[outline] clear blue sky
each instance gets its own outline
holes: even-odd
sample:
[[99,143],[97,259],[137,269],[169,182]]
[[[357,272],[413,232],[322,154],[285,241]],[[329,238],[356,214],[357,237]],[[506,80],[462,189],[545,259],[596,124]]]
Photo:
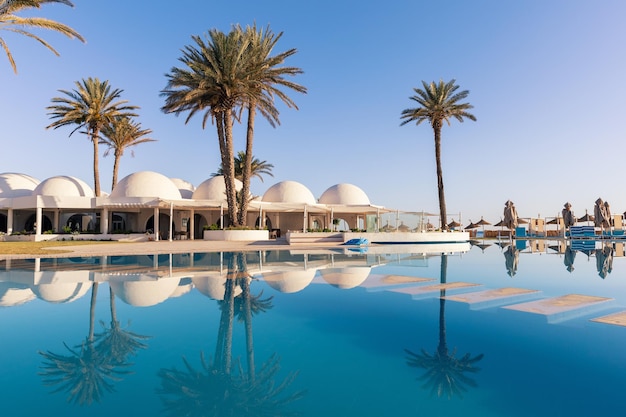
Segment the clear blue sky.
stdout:
[[[183,47],[192,44],[191,35],[201,35],[214,27],[228,32],[232,24],[270,26],[275,33],[284,32],[276,52],[295,47],[299,51],[285,63],[302,68],[304,74],[293,79],[309,89],[306,95],[290,92],[300,110],[281,108],[281,125],[275,129],[258,119],[254,155],[275,165],[273,179],[253,180],[252,192],[261,196],[270,185],[287,179],[303,183],[318,197],[334,183],[351,183],[365,190],[372,203],[407,211],[438,211],[433,138],[429,124],[400,126],[400,111],[415,104],[409,98],[422,82],[456,79],[461,88],[470,91],[468,99],[478,120],[443,127],[442,161],[448,214],[461,213],[464,224],[484,218],[493,223],[499,221],[506,201],[511,198],[522,217],[557,215],[566,201],[572,202],[574,214],[581,217],[599,196],[610,203],[614,213],[626,210],[626,195],[622,186],[624,175],[624,119],[626,88],[626,32],[623,21],[626,11],[626,3],[620,0],[436,1],[331,1],[301,2],[244,0],[237,3],[184,0],[165,2],[74,0],[75,8],[50,3],[34,13],[70,25],[87,39],[85,44],[48,31],[41,34],[62,54],[59,58],[29,38],[1,32],[16,59],[19,73],[14,75],[5,56],[0,54],[0,172],[23,172],[42,180],[55,175],[73,175],[93,185],[92,148],[86,137],[67,128],[45,130],[50,121],[46,109],[60,89],[74,90],[76,81],[95,76],[124,91],[121,97],[141,107],[139,121],[158,140],[126,153],[121,162],[120,178],[139,170],[151,170],[198,185],[219,167],[219,153],[214,126],[202,130],[199,116],[184,124],[184,118],[161,113],[166,75],[177,64]],[[110,191],[113,157],[100,158],[102,190]],[[243,131],[236,131],[236,149],[243,149]]]

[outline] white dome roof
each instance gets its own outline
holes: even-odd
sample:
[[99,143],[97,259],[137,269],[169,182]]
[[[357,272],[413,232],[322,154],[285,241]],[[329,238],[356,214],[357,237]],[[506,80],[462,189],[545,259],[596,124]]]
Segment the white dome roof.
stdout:
[[369,205],[370,201],[365,192],[357,186],[350,184],[345,183],[341,184],[337,184],[327,189],[321,196],[318,203],[325,204],[357,205]]
[[0,176],[0,198],[11,198],[32,195],[32,191],[36,188],[40,181],[26,174],[12,173],[2,173]]
[[320,270],[320,272],[324,280],[330,284],[341,289],[348,289],[356,287],[363,283],[368,277],[371,271],[371,267],[345,267],[343,268],[332,268]]
[[33,293],[31,289],[27,287],[23,287],[18,284],[5,282],[0,282],[0,307],[4,307],[15,306],[25,303],[32,300],[36,298],[35,294]]
[[176,185],[180,192],[183,199],[191,199],[194,191],[195,191],[195,186],[191,183],[185,180],[178,178],[170,178],[171,181]]
[[267,190],[263,196],[262,200],[266,202],[285,203],[293,203],[316,204],[315,198],[310,190],[305,186],[300,183],[293,181],[283,181],[274,185]]
[[[200,200],[213,200],[226,202],[226,189],[224,177],[220,175],[208,179],[201,183],[194,192],[192,198]],[[240,180],[235,179],[235,183],[236,191],[241,191],[243,184]]]
[[37,298],[53,303],[66,303],[74,301],[85,295],[92,287],[92,283],[72,283],[52,283],[35,285],[30,288],[36,294]]
[[309,269],[305,270],[295,270],[262,273],[263,278],[270,286],[278,291],[285,293],[294,293],[300,291],[309,285],[313,280],[316,273],[316,269]]
[[166,199],[182,199],[181,193],[175,183],[167,177],[159,173],[150,171],[141,171],[129,175],[118,182],[110,195],[111,198],[129,197],[156,197]]
[[[211,273],[194,276],[192,280],[194,286],[199,292],[208,297],[215,300],[224,300],[225,294],[225,287],[227,280],[226,275],[223,275],[218,272]],[[238,296],[242,291],[241,287],[238,284],[234,289],[234,296]]]
[[94,192],[88,184],[77,178],[69,176],[54,176],[43,181],[33,190],[32,195],[51,196],[76,197],[93,197],[95,196]]
[[116,296],[129,305],[141,307],[156,305],[166,300],[177,290],[180,279],[176,278],[162,278],[157,280],[141,281],[110,281],[109,284]]

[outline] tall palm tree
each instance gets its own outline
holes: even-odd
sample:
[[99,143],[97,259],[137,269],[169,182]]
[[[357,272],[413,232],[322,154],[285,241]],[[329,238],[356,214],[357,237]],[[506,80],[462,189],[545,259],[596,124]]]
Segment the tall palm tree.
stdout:
[[[294,101],[280,89],[287,88],[300,93],[306,93],[308,89],[298,84],[287,80],[284,76],[293,76],[303,73],[302,69],[295,67],[281,66],[287,58],[295,54],[298,51],[294,48],[272,56],[273,50],[283,33],[275,35],[268,26],[265,30],[259,29],[255,25],[246,27],[245,32],[245,37],[248,41],[246,61],[250,68],[248,82],[247,94],[242,105],[246,107],[248,112],[245,157],[242,178],[242,195],[247,196],[249,192],[252,173],[254,128],[257,109],[273,127],[280,123],[278,116],[279,113],[274,104],[274,97],[277,97],[290,108],[299,109]],[[239,224],[245,225],[249,199],[241,198],[239,212]],[[240,27],[235,28],[241,31]]]
[[213,28],[205,37],[192,36],[195,45],[188,45],[183,50],[183,56],[178,59],[186,68],[173,67],[166,77],[168,81],[166,87],[160,94],[166,98],[162,111],[178,115],[184,112],[188,112],[185,124],[197,113],[204,113],[201,127],[206,128],[206,122],[210,119],[216,127],[225,183],[228,212],[230,219],[237,225],[237,211],[234,167],[233,128],[234,119],[237,115],[234,110],[242,100],[246,86],[244,82],[247,78],[245,60],[245,52],[247,48],[247,42],[240,31],[233,30],[227,34]]
[[[141,144],[155,141],[155,139],[144,137],[151,134],[153,130],[147,129],[142,129],[140,122],[135,122],[129,117],[126,116],[117,117],[109,124],[105,125],[102,129],[102,133],[103,137],[100,138],[99,143],[108,146],[108,149],[104,152],[105,158],[112,149],[114,153],[114,159],[113,174],[111,191],[117,183],[119,166],[119,162],[126,149]],[[134,156],[134,152],[131,151],[131,156]]]
[[126,100],[119,99],[123,90],[118,89],[112,90],[108,81],[101,81],[97,78],[89,78],[74,82],[77,88],[73,91],[58,90],[67,97],[56,97],[51,100],[53,105],[47,107],[51,119],[57,119],[45,128],[55,128],[76,124],[70,135],[81,128],[85,128],[85,132],[93,145],[94,190],[96,196],[100,196],[99,164],[98,153],[99,135],[102,128],[111,123],[118,117],[133,117],[138,116],[132,112],[140,107],[128,105]]
[[441,80],[439,83],[432,82],[428,84],[422,80],[423,89],[414,88],[415,95],[409,98],[418,103],[419,107],[406,109],[401,112],[402,126],[415,121],[417,126],[426,120],[430,123],[434,133],[436,165],[437,175],[441,230],[448,230],[446,208],[441,160],[441,130],[445,121],[450,126],[450,120],[454,118],[461,122],[466,118],[476,122],[476,117],[467,111],[474,107],[468,103],[461,103],[469,94],[468,90],[457,92],[459,86],[455,84],[455,79],[446,83]]
[[[76,38],[85,43],[85,40],[80,34],[70,27],[61,23],[46,18],[38,17],[20,17],[15,14],[26,9],[40,8],[44,3],[60,3],[73,7],[73,4],[67,0],[0,0],[0,30],[4,30],[29,37],[37,41],[59,57],[59,53],[49,44],[45,40],[25,29],[27,27],[48,29],[55,31],[64,35],[71,39]],[[17,74],[17,67],[12,54],[4,38],[0,37],[0,46],[5,52],[15,74]]]
[[[263,181],[262,175],[268,175],[273,177],[272,170],[274,166],[266,161],[262,161],[257,158],[253,157],[251,159],[249,178],[256,177]],[[239,151],[234,159],[234,166],[235,178],[242,182],[246,160],[246,153],[243,151]],[[223,170],[221,165],[216,173],[211,174],[212,177],[223,175]]]

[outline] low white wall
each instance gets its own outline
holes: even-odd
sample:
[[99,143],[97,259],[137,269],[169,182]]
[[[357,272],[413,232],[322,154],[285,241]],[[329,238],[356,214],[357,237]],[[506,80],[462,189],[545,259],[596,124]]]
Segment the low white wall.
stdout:
[[254,241],[269,240],[269,230],[205,230],[203,236],[203,240],[220,241]]

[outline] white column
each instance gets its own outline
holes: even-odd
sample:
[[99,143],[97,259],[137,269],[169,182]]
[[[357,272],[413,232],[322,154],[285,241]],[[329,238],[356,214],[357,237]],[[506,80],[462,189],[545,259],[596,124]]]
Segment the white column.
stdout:
[[57,233],[60,231],[59,216],[60,209],[55,209],[54,213],[54,217],[53,228]]
[[37,236],[41,235],[42,227],[42,209],[41,207],[37,207],[36,212],[36,234]]
[[194,241],[195,235],[195,210],[191,208],[190,213],[190,218],[188,222],[189,238]]
[[173,204],[171,201],[170,205],[170,209],[169,226],[169,239],[167,240],[172,241],[173,239],[173,221],[174,223],[173,216]]
[[154,208],[153,221],[154,231],[155,237],[155,241],[159,241],[159,209],[160,208],[156,207]]
[[103,208],[101,212],[101,216],[100,231],[103,234],[108,234],[109,232],[109,213],[108,208]]
[[7,235],[11,235],[13,231],[13,209],[11,208],[9,208],[7,214]]

